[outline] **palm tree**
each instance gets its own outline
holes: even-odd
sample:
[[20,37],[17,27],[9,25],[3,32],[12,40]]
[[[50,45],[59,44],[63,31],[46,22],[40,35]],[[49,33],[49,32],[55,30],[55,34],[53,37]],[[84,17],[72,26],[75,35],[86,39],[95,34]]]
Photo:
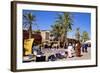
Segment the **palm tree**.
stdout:
[[69,30],[73,30],[72,29],[73,22],[72,24],[73,20],[72,22],[72,17],[70,13],[68,12],[64,12],[60,14],[58,14],[58,18],[56,19],[56,23],[60,25],[59,27],[61,27],[60,32],[61,30],[61,42],[65,42],[63,43],[67,42],[67,33]]
[[77,40],[80,41],[80,28],[76,28],[76,34],[75,35]]
[[52,36],[53,34],[58,41],[61,36],[62,34],[61,28],[62,29],[61,25],[57,24],[51,26],[52,28],[52,32],[51,30]]
[[36,22],[36,18],[35,15],[34,15],[30,12],[31,13],[23,14],[24,22],[25,20],[24,24],[26,24],[24,26],[28,25],[29,37],[30,39],[32,35],[32,25],[35,20]]

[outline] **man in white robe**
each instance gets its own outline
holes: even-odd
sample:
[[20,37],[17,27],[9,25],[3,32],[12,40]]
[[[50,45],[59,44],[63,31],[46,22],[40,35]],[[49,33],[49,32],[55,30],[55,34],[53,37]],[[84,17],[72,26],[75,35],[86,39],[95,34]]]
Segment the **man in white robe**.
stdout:
[[70,43],[67,50],[68,54],[68,57],[71,58],[75,55],[73,55],[74,53],[74,49],[72,45]]

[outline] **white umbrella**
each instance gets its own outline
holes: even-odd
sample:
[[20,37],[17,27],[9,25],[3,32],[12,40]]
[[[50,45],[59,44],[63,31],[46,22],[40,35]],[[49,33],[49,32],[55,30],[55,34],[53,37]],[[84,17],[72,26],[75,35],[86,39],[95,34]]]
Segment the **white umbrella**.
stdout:
[[84,42],[85,43],[91,43],[91,40],[86,40],[88,41]]

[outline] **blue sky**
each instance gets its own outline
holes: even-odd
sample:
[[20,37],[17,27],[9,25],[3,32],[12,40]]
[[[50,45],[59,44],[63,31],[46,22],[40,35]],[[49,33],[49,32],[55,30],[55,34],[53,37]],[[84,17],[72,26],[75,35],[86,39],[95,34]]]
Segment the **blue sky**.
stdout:
[[[33,26],[32,29],[34,30],[38,29],[43,30],[50,30],[51,29],[51,25],[53,25],[57,16],[58,12],[59,13],[61,12],[49,11],[39,11],[27,10],[23,10],[23,14],[26,14],[30,12],[36,16],[36,24],[39,26]],[[80,28],[80,33],[84,32],[82,31],[86,31],[90,34],[88,35],[91,36],[91,14],[89,13],[84,13],[80,12],[82,13],[76,12],[69,12],[72,14],[73,18],[73,22],[72,31],[68,32],[68,37],[72,37],[76,35],[75,34],[76,28]],[[24,18],[23,21],[25,21]]]

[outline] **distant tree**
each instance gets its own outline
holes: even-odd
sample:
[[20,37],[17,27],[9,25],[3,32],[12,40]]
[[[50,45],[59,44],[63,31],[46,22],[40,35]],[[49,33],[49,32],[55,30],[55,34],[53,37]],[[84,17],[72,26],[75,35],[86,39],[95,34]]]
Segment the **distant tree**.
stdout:
[[36,33],[40,34],[42,32],[39,30],[35,30],[34,33]]
[[89,41],[89,36],[88,32],[84,31],[83,30],[82,37],[83,42],[87,41],[88,39]]

